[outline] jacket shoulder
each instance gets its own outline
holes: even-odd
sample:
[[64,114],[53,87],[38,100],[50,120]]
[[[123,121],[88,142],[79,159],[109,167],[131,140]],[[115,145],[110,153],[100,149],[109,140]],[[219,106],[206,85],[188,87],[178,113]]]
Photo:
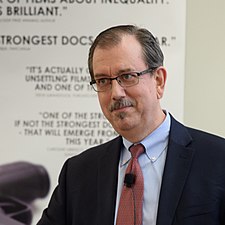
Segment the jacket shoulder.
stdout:
[[182,145],[186,145],[193,144],[199,146],[197,147],[204,146],[215,146],[223,148],[225,152],[225,140],[224,138],[211,133],[206,132],[199,129],[194,129],[196,128],[189,127],[181,123],[175,119],[171,116],[171,125],[170,138],[175,142]]
[[98,163],[99,160],[105,157],[112,158],[116,157],[117,158],[119,156],[122,143],[122,139],[121,136],[119,136],[109,141],[97,146],[95,146],[85,150],[79,154],[71,157],[70,158],[66,160],[65,164],[70,167],[70,166],[74,167],[75,165],[78,166],[84,167],[88,165],[90,166],[91,165]]
[[225,138],[221,137],[217,135],[200,130],[188,127],[186,127],[188,131],[192,137],[194,142],[204,143],[204,145],[214,145],[223,147],[223,148],[225,152]]

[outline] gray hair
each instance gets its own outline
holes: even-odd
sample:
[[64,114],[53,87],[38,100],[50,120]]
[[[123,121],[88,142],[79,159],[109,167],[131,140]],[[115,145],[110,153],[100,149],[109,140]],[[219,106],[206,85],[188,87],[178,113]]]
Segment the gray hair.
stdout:
[[151,32],[144,28],[140,28],[136,26],[132,25],[121,25],[117,26],[111,27],[101,32],[96,38],[92,44],[89,51],[88,62],[88,66],[91,77],[94,78],[93,69],[93,57],[96,47],[100,48],[105,49],[113,47],[117,45],[121,42],[123,36],[126,35],[133,35],[141,45],[143,50],[143,57],[149,69],[152,68],[156,68],[163,65],[164,56],[156,39],[152,34]]

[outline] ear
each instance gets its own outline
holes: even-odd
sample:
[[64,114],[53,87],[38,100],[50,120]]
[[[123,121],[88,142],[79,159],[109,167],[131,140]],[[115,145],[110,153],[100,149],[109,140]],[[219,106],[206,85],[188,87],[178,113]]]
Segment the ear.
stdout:
[[166,69],[162,66],[161,66],[157,68],[154,74],[156,82],[157,98],[160,99],[164,96],[163,95],[165,87],[167,75],[167,73]]

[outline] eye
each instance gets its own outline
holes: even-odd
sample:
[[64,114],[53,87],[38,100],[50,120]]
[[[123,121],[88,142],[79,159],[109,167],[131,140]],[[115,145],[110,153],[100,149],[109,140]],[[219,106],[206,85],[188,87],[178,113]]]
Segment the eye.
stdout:
[[127,81],[134,79],[136,76],[135,74],[130,73],[128,74],[123,74],[120,76],[122,80]]
[[107,78],[100,78],[102,79],[97,79],[96,82],[96,84],[100,86],[104,86],[108,84],[109,83],[109,79]]

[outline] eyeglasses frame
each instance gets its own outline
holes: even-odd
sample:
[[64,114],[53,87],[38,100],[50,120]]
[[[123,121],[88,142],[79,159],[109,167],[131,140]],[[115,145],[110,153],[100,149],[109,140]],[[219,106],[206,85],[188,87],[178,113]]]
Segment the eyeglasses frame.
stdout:
[[[157,67],[152,67],[154,68],[149,68],[140,72],[132,71],[132,73],[136,73],[138,78],[138,82],[139,81],[139,77],[145,74],[150,73],[151,73],[157,69]],[[94,79],[90,81],[90,84],[95,91],[98,92],[104,92],[108,90],[102,91],[96,90],[93,86],[93,84],[96,84],[96,80]],[[114,80],[116,80],[121,87],[121,85],[118,81],[117,79],[122,75],[124,75],[122,74],[121,74],[117,76],[112,78],[106,78],[111,81]],[[129,87],[134,86],[132,85],[130,86],[126,86],[124,87]],[[123,73],[125,74],[127,73]],[[133,84],[135,85],[137,84]]]

